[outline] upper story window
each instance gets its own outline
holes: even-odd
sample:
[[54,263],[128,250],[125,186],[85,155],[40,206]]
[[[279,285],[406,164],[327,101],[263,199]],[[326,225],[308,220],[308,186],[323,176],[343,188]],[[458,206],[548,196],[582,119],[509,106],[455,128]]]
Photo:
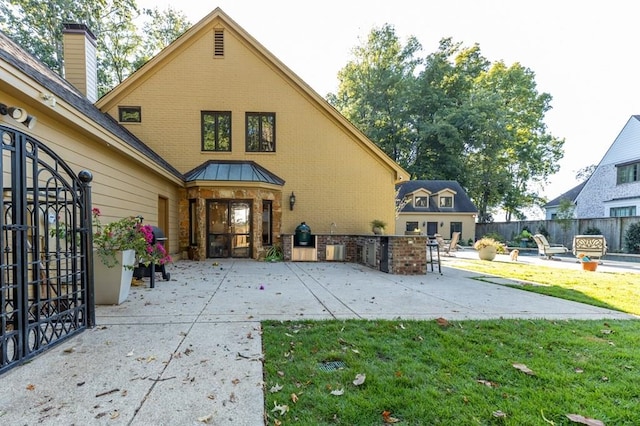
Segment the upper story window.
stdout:
[[119,122],[126,123],[141,123],[141,106],[118,106],[118,116]]
[[621,217],[636,216],[636,206],[628,206],[626,207],[614,207],[610,208],[610,212],[609,216],[612,217]]
[[202,140],[202,151],[231,151],[231,112],[227,111],[201,111]]
[[429,197],[427,196],[416,196],[414,199],[414,207],[418,207],[425,208],[429,207]]
[[439,199],[439,207],[444,208],[452,208],[453,206],[453,197],[451,196],[440,196]]
[[275,144],[276,140],[275,135],[276,128],[275,117],[275,113],[246,113],[246,152],[275,152]]
[[617,165],[617,184],[621,184],[633,182],[636,182],[640,180],[640,162],[636,162],[631,164]]

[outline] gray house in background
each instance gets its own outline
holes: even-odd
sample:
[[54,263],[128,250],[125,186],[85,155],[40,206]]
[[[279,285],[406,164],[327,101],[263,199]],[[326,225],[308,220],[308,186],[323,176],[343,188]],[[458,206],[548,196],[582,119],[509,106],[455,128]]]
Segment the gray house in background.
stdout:
[[632,115],[600,162],[597,167],[575,199],[576,207],[575,213],[577,219],[590,218],[621,217],[638,216],[640,212],[640,115]]
[[556,219],[560,209],[561,203],[565,200],[569,201],[574,208],[573,213],[573,217],[576,217],[575,207],[576,205],[576,199],[578,195],[582,190],[585,185],[586,181],[585,181],[547,203],[543,207],[545,210],[545,219],[549,220]]

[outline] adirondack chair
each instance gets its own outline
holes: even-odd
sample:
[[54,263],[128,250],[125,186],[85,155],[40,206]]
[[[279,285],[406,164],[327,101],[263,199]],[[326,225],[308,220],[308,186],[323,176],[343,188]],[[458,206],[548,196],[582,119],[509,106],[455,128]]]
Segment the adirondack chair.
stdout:
[[533,237],[538,247],[538,251],[540,256],[544,256],[548,259],[552,259],[554,254],[563,254],[569,251],[565,246],[557,244],[550,244],[544,235],[540,234],[535,234]]
[[451,257],[451,253],[457,251],[457,247],[459,239],[461,232],[454,232],[450,241],[446,241],[438,234],[436,234],[436,240],[440,248],[441,252]]

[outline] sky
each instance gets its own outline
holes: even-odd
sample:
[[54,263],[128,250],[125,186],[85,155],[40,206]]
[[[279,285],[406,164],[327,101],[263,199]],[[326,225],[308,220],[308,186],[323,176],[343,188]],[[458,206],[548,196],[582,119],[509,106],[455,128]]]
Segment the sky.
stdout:
[[586,1],[574,2],[555,0],[521,1],[515,0],[327,0],[312,2],[300,0],[136,0],[139,7],[172,8],[183,12],[193,25],[218,7],[322,96],[338,90],[338,71],[352,58],[352,49],[363,42],[371,30],[390,23],[402,42],[412,35],[422,44],[421,58],[436,51],[440,40],[447,37],[468,47],[478,44],[482,55],[492,62],[503,61],[508,66],[517,62],[534,72],[538,92],[552,95],[551,108],[544,120],[549,134],[565,140],[564,157],[559,163],[560,169],[541,190],[542,196],[553,199],[577,185],[576,172],[582,168],[599,162],[632,115],[640,114],[640,84],[636,82],[640,64],[638,57],[640,3],[636,0]]

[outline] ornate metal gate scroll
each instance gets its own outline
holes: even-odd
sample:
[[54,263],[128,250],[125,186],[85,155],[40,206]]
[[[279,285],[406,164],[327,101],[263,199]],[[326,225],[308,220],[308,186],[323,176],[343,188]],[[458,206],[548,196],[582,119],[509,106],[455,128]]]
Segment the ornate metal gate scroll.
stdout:
[[0,179],[3,191],[0,242],[2,257],[0,264],[0,374],[88,327],[93,326],[94,314],[89,282],[92,255],[88,251],[91,241],[90,173],[85,171],[76,176],[68,165],[44,144],[14,129],[0,126],[0,141],[2,148],[2,162],[0,168]]

